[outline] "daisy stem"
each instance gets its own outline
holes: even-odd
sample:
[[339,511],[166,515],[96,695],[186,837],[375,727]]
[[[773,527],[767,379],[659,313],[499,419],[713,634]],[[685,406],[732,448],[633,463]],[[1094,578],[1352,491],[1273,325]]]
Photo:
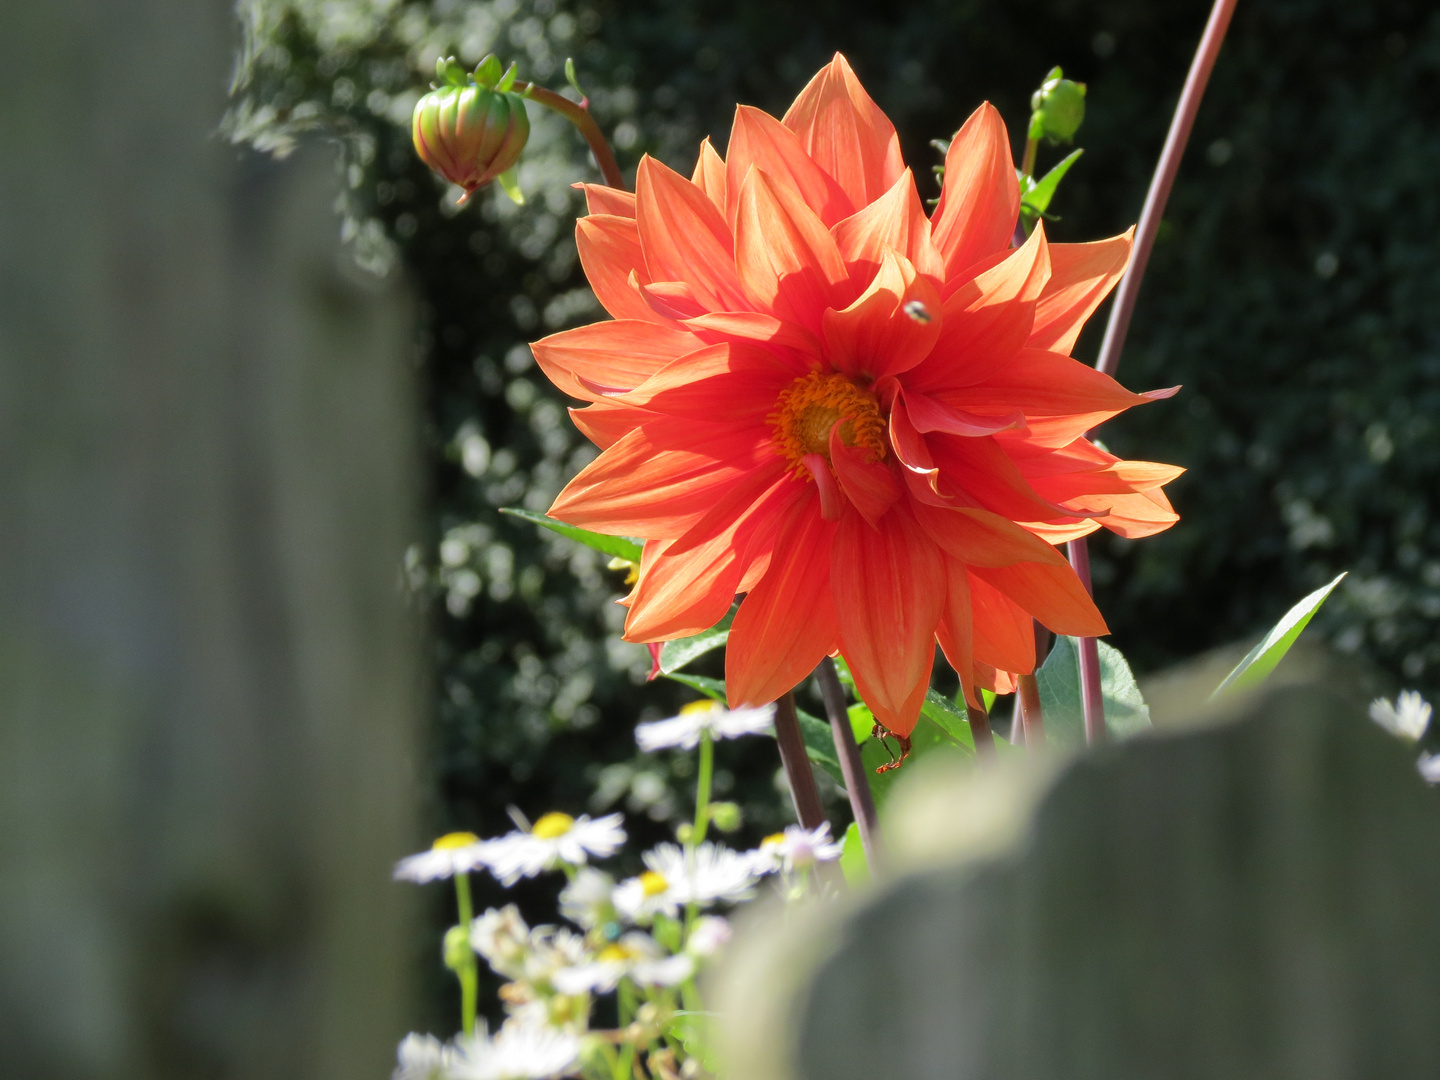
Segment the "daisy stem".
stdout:
[[833,660],[827,656],[822,659],[815,670],[833,737],[847,793],[867,864],[873,875],[880,852],[881,839],[875,802],[850,722],[844,695]]
[[788,691],[776,700],[775,725],[777,743],[799,823],[807,830],[814,830],[826,821],[812,769],[800,729],[793,691]]
[[709,819],[709,805],[712,785],[714,752],[712,734],[707,730],[702,730],[700,738],[695,820],[692,835],[692,844],[697,847],[704,841],[708,829]]
[[[473,1036],[476,1022],[478,985],[476,965],[473,953],[467,950],[466,961],[459,966],[456,972],[461,986],[462,1004],[462,1032],[468,1036]],[[469,931],[473,918],[473,910],[468,873],[461,871],[454,876],[456,890],[459,925]]]
[[[1127,336],[1138,293],[1153,245],[1198,109],[1238,0],[1215,0],[1178,101],[1137,226],[1130,264],[1116,292],[1095,368],[1113,377]],[[1094,639],[1084,637],[1078,641],[1084,723],[1088,742],[1104,739],[1105,727],[1098,647]],[[1070,562],[1088,591],[1092,591],[1087,540],[1082,537],[1067,544]]]
[[580,103],[573,102],[557,93],[532,83],[516,83],[514,88],[516,92],[566,118],[577,128],[588,143],[607,186],[625,191],[625,184],[613,154],[588,107],[588,98],[583,98]]

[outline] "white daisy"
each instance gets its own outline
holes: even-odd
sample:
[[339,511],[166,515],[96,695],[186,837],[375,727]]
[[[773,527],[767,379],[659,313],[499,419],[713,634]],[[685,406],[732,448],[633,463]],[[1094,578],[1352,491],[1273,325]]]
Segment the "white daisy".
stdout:
[[707,841],[694,849],[685,849],[673,844],[661,844],[643,856],[648,871],[623,883],[615,890],[614,901],[617,910],[633,921],[642,922],[650,920],[658,913],[673,915],[682,905],[740,901],[752,897],[755,878],[749,857]]
[[727,944],[731,936],[731,925],[724,917],[707,915],[700,918],[696,921],[687,938],[685,947],[687,952],[696,957],[707,958],[715,955]]
[[1434,754],[1426,754],[1422,753],[1417,763],[1417,768],[1424,779],[1431,784],[1440,784],[1440,753]]
[[553,984],[560,993],[574,995],[589,992],[607,993],[615,990],[622,978],[629,978],[643,986],[672,986],[683,982],[694,973],[694,960],[688,955],[667,955],[648,933],[631,932],[602,949],[585,963],[554,973]]
[[397,1067],[392,1074],[392,1080],[447,1080],[449,1068],[455,1059],[455,1050],[432,1036],[411,1033],[402,1040],[397,1051]]
[[831,840],[829,823],[825,822],[810,832],[799,825],[788,826],[783,832],[765,838],[758,849],[747,854],[755,874],[764,874],[782,870],[787,873],[811,867],[816,863],[836,860],[842,855],[843,846]]
[[615,885],[614,879],[608,874],[588,866],[580,869],[560,893],[560,911],[577,926],[592,929],[614,919],[614,910],[611,898]]
[[625,843],[626,835],[621,825],[623,815],[616,813],[592,821],[586,814],[574,819],[565,813],[552,812],[541,817],[528,832],[513,832],[504,837],[488,842],[485,860],[495,877],[508,887],[523,877],[531,877],[564,864],[576,866],[585,864],[590,857],[604,858],[614,854]]
[[579,1038],[573,1034],[538,1025],[507,1022],[494,1036],[478,1035],[472,1039],[461,1039],[448,1076],[454,1080],[549,1080],[571,1072],[578,1061],[581,1045]]
[[482,840],[473,833],[459,832],[445,835],[435,840],[430,850],[406,857],[397,864],[392,875],[396,879],[423,883],[451,877],[456,874],[474,870],[485,864],[490,842]]
[[1431,718],[1433,708],[1418,692],[1413,691],[1401,691],[1393,705],[1388,698],[1378,698],[1370,705],[1369,714],[1372,720],[1393,734],[1414,741],[1423,737]]
[[499,974],[515,979],[523,977],[525,969],[525,960],[530,948],[530,930],[515,905],[511,904],[501,909],[489,909],[471,922],[470,943],[473,950],[483,958]]
[[643,752],[653,752],[663,748],[693,749],[699,744],[702,733],[708,731],[714,740],[769,733],[773,727],[774,705],[727,710],[717,702],[706,699],[686,705],[677,716],[638,725],[635,731],[637,743]]

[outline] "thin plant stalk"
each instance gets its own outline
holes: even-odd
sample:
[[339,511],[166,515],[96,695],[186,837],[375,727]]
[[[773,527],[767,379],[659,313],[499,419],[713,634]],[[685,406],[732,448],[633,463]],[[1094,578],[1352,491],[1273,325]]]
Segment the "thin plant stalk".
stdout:
[[881,839],[876,808],[866,772],[849,718],[844,695],[833,660],[827,656],[821,660],[815,672],[830,725],[846,790],[858,830],[867,865],[873,873],[880,855]]
[[713,741],[710,731],[701,731],[699,755],[695,821],[692,836],[692,843],[696,848],[704,841],[708,828],[710,817],[709,808],[714,764],[714,754]]
[[517,83],[514,88],[516,92],[533,101],[562,115],[574,125],[586,140],[608,187],[625,191],[625,185],[615,157],[588,107],[588,98],[583,98],[580,103],[573,102],[559,94],[533,83]]
[[[455,969],[461,988],[462,1030],[465,1035],[474,1037],[478,1003],[478,981],[477,968],[473,952],[467,948],[464,961]],[[454,874],[459,925],[468,933],[473,920],[473,908],[468,873],[461,871]]]
[[[1103,373],[1113,377],[1126,339],[1139,290],[1167,202],[1204,93],[1238,0],[1215,0],[1188,73],[1138,223],[1130,265],[1117,290],[1095,367]],[[1093,639],[1079,639],[1079,653],[1085,730],[1088,742],[1104,737],[1104,718],[1098,650]],[[1066,545],[1071,564],[1088,591],[1092,591],[1087,542],[1083,537]],[[1093,693],[1084,690],[1088,684],[1095,688]]]
[[776,701],[775,724],[777,743],[799,822],[806,830],[814,830],[826,822],[814,776],[799,726],[793,691],[788,691]]
[[1034,674],[1021,674],[1017,678],[1018,711],[1023,733],[1024,746],[1030,754],[1038,753],[1045,746],[1045,734],[1043,714],[1037,681]]
[[977,759],[984,761],[991,761],[997,759],[997,752],[989,715],[985,709],[976,707],[965,703]]

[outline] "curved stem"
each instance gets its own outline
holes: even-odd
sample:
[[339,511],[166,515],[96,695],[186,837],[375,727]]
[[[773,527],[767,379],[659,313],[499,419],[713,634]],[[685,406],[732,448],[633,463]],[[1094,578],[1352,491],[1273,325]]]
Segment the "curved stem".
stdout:
[[788,691],[776,701],[775,725],[777,742],[799,823],[807,830],[814,830],[826,821],[815,779],[799,726],[793,692]]
[[[1098,370],[1113,377],[1127,336],[1138,293],[1153,245],[1198,109],[1238,0],[1215,0],[1189,70],[1139,220],[1130,265],[1117,290],[1096,364]],[[1085,731],[1088,743],[1099,741],[1106,736],[1098,650],[1094,639],[1083,638],[1078,643]],[[1069,560],[1088,591],[1092,593],[1087,541],[1083,537],[1068,543]]]
[[589,145],[607,186],[625,191],[625,185],[620,171],[611,149],[588,108],[588,99],[575,103],[555,92],[531,83],[516,83],[514,89],[529,99],[562,115],[578,129]]
[[879,857],[881,840],[876,807],[845,704],[845,697],[832,659],[827,656],[821,660],[815,672],[830,725],[844,782],[858,830],[866,862],[873,874]]

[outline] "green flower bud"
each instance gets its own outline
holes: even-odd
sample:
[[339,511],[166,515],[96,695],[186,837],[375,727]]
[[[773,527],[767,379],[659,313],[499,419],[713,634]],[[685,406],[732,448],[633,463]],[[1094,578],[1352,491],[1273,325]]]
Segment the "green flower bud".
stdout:
[[449,970],[458,971],[472,962],[472,954],[469,931],[467,927],[457,925],[452,927],[446,932],[443,942],[443,956],[445,965]]
[[710,804],[709,811],[710,820],[719,831],[726,833],[732,833],[742,825],[742,810],[735,802],[715,802]]
[[498,60],[490,56],[480,63],[473,75],[467,75],[452,57],[437,62],[437,74],[442,82],[417,102],[412,121],[412,138],[420,159],[445,179],[463,188],[466,196],[515,167],[524,148],[530,131],[523,96],[510,90],[515,78],[515,65],[501,77]]
[[1032,116],[1028,134],[1031,139],[1045,138],[1053,142],[1069,144],[1084,120],[1086,85],[1063,78],[1062,70],[1057,66],[1049,72],[1041,86],[1031,97]]

